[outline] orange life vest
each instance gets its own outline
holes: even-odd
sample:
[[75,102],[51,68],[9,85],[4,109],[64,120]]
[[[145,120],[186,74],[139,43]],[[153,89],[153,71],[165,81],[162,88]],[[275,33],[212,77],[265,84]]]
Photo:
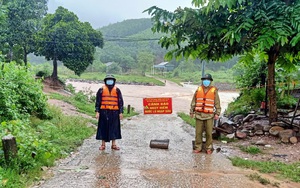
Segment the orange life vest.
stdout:
[[210,113],[210,114],[214,113],[214,108],[215,92],[216,88],[215,87],[211,87],[205,94],[203,86],[200,86],[197,91],[196,96],[196,102],[195,111],[199,112]]
[[117,110],[119,110],[118,101],[117,87],[114,86],[110,92],[108,87],[107,86],[103,86],[102,98],[101,105],[100,109]]

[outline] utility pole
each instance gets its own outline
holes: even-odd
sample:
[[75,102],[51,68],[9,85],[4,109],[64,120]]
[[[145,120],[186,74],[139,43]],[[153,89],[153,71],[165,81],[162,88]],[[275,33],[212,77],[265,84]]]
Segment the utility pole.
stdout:
[[205,72],[205,62],[206,61],[202,60],[202,78],[204,76]]

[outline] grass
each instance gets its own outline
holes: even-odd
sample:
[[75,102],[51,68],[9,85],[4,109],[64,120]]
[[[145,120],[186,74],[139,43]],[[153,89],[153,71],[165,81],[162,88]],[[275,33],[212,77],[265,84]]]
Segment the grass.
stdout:
[[[144,84],[153,85],[163,86],[164,84],[164,83],[154,78],[140,75],[134,75],[124,74],[120,75],[114,74],[115,77],[117,81],[117,83],[125,83],[123,84],[130,83],[140,83]],[[66,79],[70,78],[77,79],[91,80],[98,81],[103,81],[106,75],[105,73],[99,73],[91,72],[83,73],[80,77],[76,75],[68,73],[66,74],[65,75],[62,71],[59,75],[60,78]]]
[[238,140],[235,138],[229,138],[223,135],[222,135],[217,139],[222,142],[223,141],[226,143],[234,142]]
[[257,170],[262,173],[275,174],[278,178],[282,179],[282,178],[290,180],[294,182],[300,182],[300,162],[295,163],[291,164],[286,164],[281,162],[277,162],[267,161],[268,162],[260,161],[246,160],[238,157],[230,158],[230,161],[231,159],[233,165],[239,167],[246,168],[254,170]]
[[[78,100],[78,97],[76,97],[76,94],[72,96],[65,96],[58,93],[51,93],[50,96],[51,98],[64,101],[74,106],[78,109],[79,112],[84,113],[93,117],[95,116],[95,103],[90,101],[86,101],[84,102],[81,100],[85,100],[86,99]],[[123,115],[124,117],[125,118],[137,115],[138,113],[134,111],[134,109],[132,106],[130,110],[128,110],[125,106]],[[129,111],[130,111],[130,113],[126,113]]]
[[192,118],[188,115],[182,112],[179,112],[178,115],[182,120],[183,118],[183,122],[184,121],[188,124],[194,127],[195,127],[196,123],[196,122],[195,118]]
[[257,181],[264,185],[266,185],[270,184],[274,187],[278,187],[279,188],[280,186],[281,185],[277,182],[271,183],[270,180],[267,179],[262,177],[257,173],[252,174],[248,175],[249,179],[255,181]]
[[240,147],[241,151],[254,155],[255,154],[262,153],[260,149],[261,148],[259,148],[256,146],[240,146],[239,149]]
[[[59,108],[51,106],[49,110],[53,118],[52,119],[44,120],[38,118],[34,116],[30,117],[29,124],[37,137],[36,140],[27,140],[20,142],[18,140],[18,148],[24,147],[28,148],[28,152],[24,153],[7,165],[1,163],[0,170],[0,187],[13,188],[17,188],[30,187],[35,181],[39,181],[42,176],[41,168],[54,166],[56,160],[66,157],[79,146],[83,143],[83,140],[95,134],[96,130],[95,128],[87,125],[90,120],[88,119],[76,116],[65,116]],[[30,136],[28,139],[32,139]]]
[[61,151],[62,156],[59,157],[64,157],[83,143],[83,140],[91,136],[95,133],[95,127],[87,127],[88,121],[96,125],[96,121],[93,121],[89,119],[84,118],[80,116],[67,116],[63,115],[61,110],[57,107],[50,107],[54,118],[49,121],[42,121],[37,118],[31,118],[31,123],[33,127],[35,127],[38,132],[40,137],[48,140],[52,143],[54,147]]
[[83,102],[79,100],[75,100],[77,99],[76,95],[70,96],[65,96],[58,93],[51,93],[50,96],[53,99],[61,100],[70,104],[74,106],[78,109],[79,112],[84,113],[93,117],[95,114],[95,110],[94,103],[88,101],[84,102]]

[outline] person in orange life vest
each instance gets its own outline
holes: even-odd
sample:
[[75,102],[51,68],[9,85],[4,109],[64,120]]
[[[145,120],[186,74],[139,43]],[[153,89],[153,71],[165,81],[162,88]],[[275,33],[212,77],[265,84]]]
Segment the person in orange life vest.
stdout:
[[218,119],[221,112],[220,99],[218,93],[218,89],[210,84],[214,80],[210,74],[206,74],[201,78],[202,82],[202,85],[198,87],[194,94],[191,104],[190,113],[190,117],[196,119],[195,138],[195,149],[192,151],[195,153],[200,153],[202,149],[203,136],[202,135],[204,128],[206,133],[206,150],[207,154],[211,154],[213,148],[212,141],[212,135],[213,125],[214,119]]
[[95,106],[96,118],[98,119],[98,123],[96,139],[102,141],[101,147],[100,145],[99,150],[105,150],[106,142],[112,141],[111,149],[116,150],[120,149],[116,144],[116,139],[122,139],[121,132],[121,127],[120,120],[123,119],[123,98],[120,89],[115,86],[116,78],[112,75],[107,75],[104,79],[104,85],[97,91],[96,98]]

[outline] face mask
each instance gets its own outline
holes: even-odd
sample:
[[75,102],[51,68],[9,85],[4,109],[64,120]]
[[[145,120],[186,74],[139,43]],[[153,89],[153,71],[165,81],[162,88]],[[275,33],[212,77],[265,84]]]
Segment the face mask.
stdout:
[[107,80],[106,81],[106,85],[113,85],[114,84],[114,80],[110,79],[109,79]]
[[203,84],[206,88],[207,87],[210,85],[211,81],[209,80],[203,80]]

